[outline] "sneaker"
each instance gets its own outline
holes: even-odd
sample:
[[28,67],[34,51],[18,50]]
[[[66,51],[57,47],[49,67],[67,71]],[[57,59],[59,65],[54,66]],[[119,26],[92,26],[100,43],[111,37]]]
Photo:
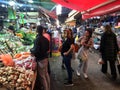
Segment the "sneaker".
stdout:
[[85,72],[83,75],[84,75],[84,79],[85,77],[87,80],[88,76]]
[[75,84],[67,82],[63,84],[66,86],[73,86]]
[[80,74],[78,70],[76,72],[77,76],[80,76]]

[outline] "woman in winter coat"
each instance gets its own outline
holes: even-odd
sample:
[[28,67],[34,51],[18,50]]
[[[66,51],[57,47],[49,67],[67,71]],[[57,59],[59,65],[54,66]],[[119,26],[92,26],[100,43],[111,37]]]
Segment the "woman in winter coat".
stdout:
[[112,77],[111,78],[115,80],[117,77],[116,69],[115,64],[115,62],[117,58],[117,53],[119,52],[119,48],[117,42],[116,36],[113,32],[110,25],[106,25],[104,30],[105,30],[101,38],[100,47],[100,51],[102,58],[102,59],[104,62],[104,64],[102,64],[102,69],[101,70],[105,75],[107,72],[107,64],[108,66],[107,61],[108,61],[110,65],[110,68]]

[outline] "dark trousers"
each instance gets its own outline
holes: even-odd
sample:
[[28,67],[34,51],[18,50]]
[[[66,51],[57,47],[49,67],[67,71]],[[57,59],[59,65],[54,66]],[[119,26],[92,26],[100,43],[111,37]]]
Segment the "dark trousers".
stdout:
[[63,58],[66,68],[68,76],[68,82],[71,83],[72,83],[72,72],[71,63],[72,55],[66,55],[68,56],[63,56]]
[[[110,65],[111,74],[114,78],[115,77],[117,76],[116,71],[115,61],[114,60],[110,60],[108,61]],[[104,64],[102,64],[102,71],[103,73],[107,73],[107,68],[108,66],[107,61],[104,61]]]

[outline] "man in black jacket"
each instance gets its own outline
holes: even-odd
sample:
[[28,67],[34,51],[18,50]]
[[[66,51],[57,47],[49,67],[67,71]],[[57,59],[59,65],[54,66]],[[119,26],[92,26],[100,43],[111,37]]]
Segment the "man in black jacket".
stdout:
[[104,64],[102,64],[102,69],[101,70],[103,73],[107,73],[107,64],[108,66],[107,62],[109,62],[111,71],[112,79],[114,79],[114,81],[117,77],[116,69],[115,62],[117,59],[117,55],[119,52],[119,48],[117,42],[116,36],[113,32],[110,25],[106,25],[105,27],[105,31],[102,36],[101,38],[100,47],[100,54],[101,52],[102,59],[104,62]]
[[39,77],[40,75],[41,81],[41,82],[43,85],[44,90],[50,90],[50,81],[48,73],[48,67],[47,69],[48,65],[48,54],[49,46],[49,42],[43,35],[43,27],[42,26],[38,26],[37,29],[38,36],[37,34],[34,44],[34,46],[31,50],[31,54],[35,56],[36,58],[37,63],[38,67],[37,68]]

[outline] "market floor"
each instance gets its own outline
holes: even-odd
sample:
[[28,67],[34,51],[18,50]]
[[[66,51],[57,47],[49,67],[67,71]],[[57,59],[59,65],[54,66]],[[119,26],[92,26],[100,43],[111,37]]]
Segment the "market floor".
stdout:
[[[77,76],[75,71],[78,65],[78,60],[76,59],[77,60],[72,60],[72,68],[74,69],[73,76],[73,80],[74,86],[69,86],[69,87],[64,85],[65,79],[66,77],[67,79],[67,75],[66,70],[62,70],[61,65],[62,61],[62,57],[60,56],[57,57],[53,57],[49,59],[51,68],[51,90],[120,90],[120,77],[118,73],[118,77],[116,81],[112,81],[109,77],[105,75],[100,71],[101,65],[98,64],[99,55],[96,53],[90,53],[89,58],[90,56],[89,60],[88,73],[89,79],[86,79],[84,78],[82,72],[80,77]],[[0,90],[7,90],[4,88],[0,88]],[[107,71],[110,73],[110,70]]]
[[[61,56],[57,57],[50,58],[51,74],[51,90],[120,90],[120,79],[119,74],[117,79],[118,80],[114,81],[109,78],[110,77],[105,75],[100,71],[101,65],[98,64],[99,55],[96,53],[90,53],[89,58],[90,56],[89,60],[88,73],[89,79],[86,79],[84,78],[82,72],[80,77],[77,76],[75,71],[74,72],[73,74],[73,78],[74,86],[69,86],[69,87],[64,85],[65,80],[63,79],[67,78],[66,70],[62,70],[61,65],[62,58]],[[74,70],[76,70],[76,69],[78,65],[78,60],[76,59],[77,60],[72,60],[72,66]],[[108,70],[108,73],[110,73],[110,70]]]

